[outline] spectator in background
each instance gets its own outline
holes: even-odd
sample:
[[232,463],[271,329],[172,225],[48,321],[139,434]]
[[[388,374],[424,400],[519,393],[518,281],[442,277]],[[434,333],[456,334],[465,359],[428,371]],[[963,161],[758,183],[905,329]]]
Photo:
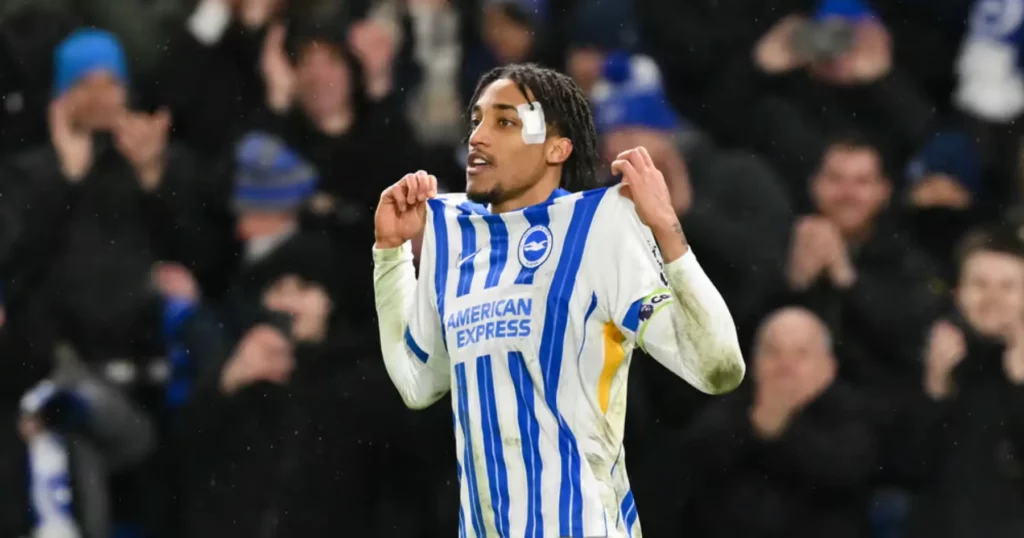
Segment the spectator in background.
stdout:
[[606,160],[610,163],[622,151],[639,146],[646,147],[665,176],[676,210],[689,233],[689,239],[729,304],[734,317],[740,323],[755,324],[763,296],[764,281],[777,271],[784,262],[786,237],[793,218],[784,185],[763,161],[751,155],[721,150],[695,126],[679,117],[666,102],[657,66],[649,57],[612,52],[603,55],[601,76],[592,84],[591,98]]
[[201,206],[205,201],[195,188],[203,176],[191,154],[166,142],[171,118],[164,110],[152,114],[128,110],[129,80],[123,52],[117,40],[105,31],[80,30],[66,39],[55,52],[54,98],[49,112],[51,144],[14,157],[4,175],[0,200],[0,221],[16,224],[0,229],[0,265],[12,334],[45,357],[58,339],[67,340],[87,362],[101,363],[114,358],[148,359],[161,353],[156,331],[159,308],[157,297],[149,289],[149,272],[155,260],[174,260],[202,275],[217,257],[208,241]]
[[157,69],[153,98],[170,109],[176,120],[175,135],[194,150],[212,158],[220,158],[250,125],[254,116],[263,109],[264,89],[259,77],[260,52],[267,26],[282,15],[287,6],[286,0],[199,0],[183,25],[172,36]]
[[[291,25],[287,40],[282,27],[273,26],[265,42],[262,62],[271,113],[262,121],[264,129],[277,135],[315,168],[319,176],[318,188],[304,212],[303,227],[308,232],[325,234],[339,250],[369,259],[362,238],[372,237],[372,212],[383,189],[409,170],[425,167],[423,153],[404,114],[404,104],[391,86],[391,65],[395,51],[394,35],[378,20],[364,20],[349,29],[327,22],[298,22]],[[339,269],[344,279],[371,278],[372,264],[350,263]],[[358,303],[347,304],[343,307],[361,313],[372,307],[372,290],[367,290]],[[360,314],[352,316],[353,322],[364,317]]]
[[282,272],[282,268],[301,263],[318,269],[323,276],[317,281],[331,283],[326,289],[337,293],[340,275],[330,274],[337,268],[333,261],[335,254],[327,238],[300,230],[299,222],[301,209],[315,191],[318,181],[317,171],[277,137],[260,132],[251,132],[237,146],[235,179],[231,205],[236,215],[236,234],[242,242],[241,261],[225,299],[222,314],[230,343],[238,339],[247,327],[259,320],[261,293]]
[[735,537],[851,538],[871,536],[867,515],[870,478],[876,465],[876,437],[873,425],[865,418],[863,400],[856,391],[836,378],[837,367],[827,329],[815,315],[803,309],[785,308],[770,315],[760,327],[754,348],[754,384],[751,391],[744,391],[712,403],[686,432],[681,460],[694,475],[688,485],[686,510],[678,516],[688,527],[680,535],[691,534],[708,538]]
[[881,154],[874,145],[855,135],[837,139],[829,144],[810,183],[810,192],[818,213],[800,218],[793,227],[786,270],[786,302],[796,301],[808,307],[824,319],[835,338],[841,373],[846,379],[879,387],[894,387],[916,375],[915,360],[927,327],[940,304],[939,291],[930,287],[938,274],[932,264],[883,213],[890,202],[892,187],[885,173]]
[[907,166],[907,184],[908,220],[916,240],[934,260],[942,263],[944,281],[955,282],[957,268],[953,251],[958,239],[964,236],[967,230],[980,223],[992,205],[988,199],[983,179],[983,170],[973,138],[966,132],[955,130],[937,132],[920,153]]
[[955,293],[956,312],[933,326],[926,350],[922,388],[907,407],[894,430],[895,466],[922,488],[919,498],[913,503],[907,538],[1014,537],[1024,534],[1024,498],[1020,462],[1024,454],[1024,248],[1013,230],[994,230],[971,234],[962,245],[959,280]]
[[632,15],[632,7],[627,0],[585,0],[574,12],[570,21],[569,36],[570,36],[566,62],[566,72],[578,83],[586,95],[591,95],[595,85],[605,77],[606,56],[610,53],[636,50],[639,44]]
[[215,383],[205,384],[192,403],[187,450],[190,482],[187,535],[197,538],[231,536],[410,536],[419,523],[409,523],[414,503],[399,503],[405,496],[401,486],[415,486],[410,482],[399,485],[394,478],[406,478],[403,455],[387,437],[402,431],[401,401],[383,392],[388,380],[376,359],[352,353],[353,343],[348,335],[335,333],[334,303],[323,277],[331,271],[297,263],[271,279],[261,293],[262,307],[285,317],[277,324],[258,323],[248,330],[219,370]]
[[794,13],[779,20],[758,42],[752,52],[736,59],[734,65],[723,70],[718,83],[708,95],[707,105],[717,131],[727,143],[748,147],[765,155],[789,181],[795,200],[804,197],[803,181],[813,173],[813,166],[824,150],[822,141],[838,133],[854,129],[866,132],[883,147],[887,158],[901,161],[922,142],[932,117],[932,107],[893,63],[890,37],[884,25],[869,8],[858,0],[820,0],[811,19]]
[[479,33],[472,31],[469,43],[481,46],[468,46],[464,49],[460,87],[463,104],[470,99],[480,77],[493,68],[509,64],[532,62],[543,63],[547,59],[545,47],[546,43],[548,14],[546,2],[542,0],[482,0],[482,13],[479,19]]

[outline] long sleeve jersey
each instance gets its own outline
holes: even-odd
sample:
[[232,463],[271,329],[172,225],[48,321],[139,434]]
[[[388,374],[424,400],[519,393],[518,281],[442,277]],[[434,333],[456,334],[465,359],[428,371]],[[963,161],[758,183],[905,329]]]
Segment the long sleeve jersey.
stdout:
[[374,250],[376,299],[383,356],[390,376],[409,408],[425,408],[451,390],[461,488],[460,537],[592,538],[641,536],[636,508],[624,468],[623,436],[628,368],[633,351],[638,347],[704,393],[720,393],[734,386],[745,371],[734,324],[725,303],[690,251],[666,266],[651,231],[640,220],[632,203],[614,187],[573,194],[557,191],[547,203],[496,215],[456,194],[430,200],[417,279],[410,246]]

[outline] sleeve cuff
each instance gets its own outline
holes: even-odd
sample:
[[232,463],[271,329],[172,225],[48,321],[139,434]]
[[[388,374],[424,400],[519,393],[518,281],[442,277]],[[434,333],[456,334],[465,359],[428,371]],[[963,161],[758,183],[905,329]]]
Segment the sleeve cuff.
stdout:
[[413,260],[412,243],[407,241],[400,246],[393,248],[381,249],[373,246],[373,258],[375,265],[408,261]]

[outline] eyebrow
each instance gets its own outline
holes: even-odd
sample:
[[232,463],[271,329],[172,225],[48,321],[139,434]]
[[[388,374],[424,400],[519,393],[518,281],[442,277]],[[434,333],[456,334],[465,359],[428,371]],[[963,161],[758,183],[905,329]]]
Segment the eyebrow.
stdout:
[[[508,111],[513,111],[518,112],[517,106],[505,103],[495,103],[490,107],[497,110]],[[477,112],[481,110],[481,107],[478,105],[474,105],[473,112]]]

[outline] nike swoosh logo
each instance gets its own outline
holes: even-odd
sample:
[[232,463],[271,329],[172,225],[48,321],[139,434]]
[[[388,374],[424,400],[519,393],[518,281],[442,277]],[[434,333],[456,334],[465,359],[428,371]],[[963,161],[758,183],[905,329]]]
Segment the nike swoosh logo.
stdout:
[[458,264],[459,266],[463,265],[468,262],[472,261],[475,257],[481,251],[477,251],[472,253],[467,256],[463,257],[460,257]]

